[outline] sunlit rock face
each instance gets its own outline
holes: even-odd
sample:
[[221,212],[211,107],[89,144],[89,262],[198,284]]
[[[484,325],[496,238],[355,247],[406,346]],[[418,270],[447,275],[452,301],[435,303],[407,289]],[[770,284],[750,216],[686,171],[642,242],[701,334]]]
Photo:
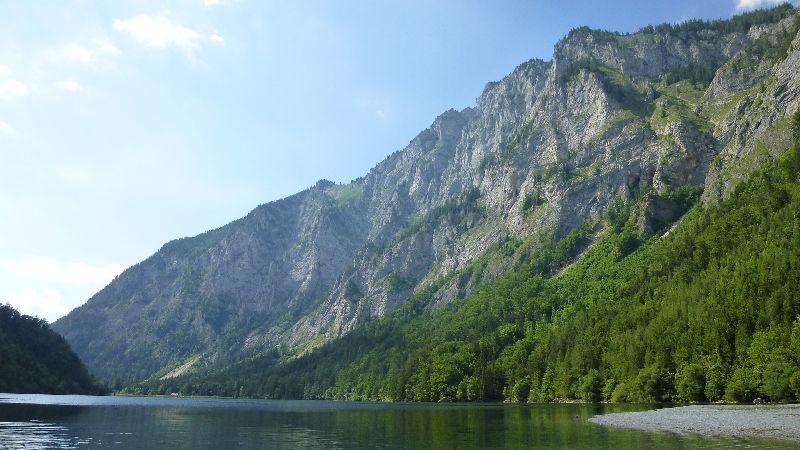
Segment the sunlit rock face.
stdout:
[[[528,60],[499,82],[488,83],[472,109],[445,111],[403,149],[390,155],[363,177],[345,186],[324,180],[298,194],[257,207],[244,218],[198,236],[169,242],[151,257],[130,268],[82,306],[54,324],[98,377],[110,382],[130,383],[166,373],[199,356],[191,371],[213,368],[274,348],[302,353],[346,332],[365,320],[392,312],[417,292],[435,284],[434,306],[442,306],[474,291],[476,283],[468,277],[454,276],[498,243],[538,235],[560,237],[589,217],[600,218],[613,203],[642,198],[638,230],[644,235],[656,232],[658,223],[675,218],[667,193],[688,187],[704,188],[703,202],[710,205],[729,194],[738,182],[789,145],[788,116],[800,108],[800,14],[788,9],[781,20],[744,27],[709,24],[680,27],[651,27],[627,35],[580,28],[556,44],[552,61]],[[497,277],[514,264],[500,258],[484,271],[487,278]]]

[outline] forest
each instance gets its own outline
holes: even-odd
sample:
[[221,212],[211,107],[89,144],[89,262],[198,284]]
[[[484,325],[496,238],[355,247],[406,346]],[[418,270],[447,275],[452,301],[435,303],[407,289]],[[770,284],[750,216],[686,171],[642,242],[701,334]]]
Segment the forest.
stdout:
[[[666,224],[653,236],[644,240],[636,226],[640,205],[654,192],[640,192],[634,200],[613,206],[604,217],[586,221],[562,239],[531,252],[517,269],[480,289],[476,294],[439,309],[426,308],[436,285],[418,293],[395,313],[368,323],[310,353],[293,358],[269,351],[213,375],[150,381],[127,389],[132,393],[170,393],[279,398],[409,401],[482,401],[545,402],[570,400],[630,402],[711,402],[719,400],[750,402],[758,397],[775,402],[800,400],[800,137],[800,112],[793,116],[794,145],[781,158],[767,163],[720,205],[702,208],[696,190],[688,189],[665,194],[681,201],[687,212],[674,224]],[[524,242],[508,241],[512,252]]]
[[9,304],[0,304],[0,379],[0,392],[67,394],[102,394],[107,392],[106,388],[91,377],[86,368],[72,351],[64,338],[50,329],[46,321],[20,313]]

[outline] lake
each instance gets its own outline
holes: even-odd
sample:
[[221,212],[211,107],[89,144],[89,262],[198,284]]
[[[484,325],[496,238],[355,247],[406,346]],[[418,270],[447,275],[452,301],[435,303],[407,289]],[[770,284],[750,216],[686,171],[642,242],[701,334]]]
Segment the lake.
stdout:
[[0,448],[180,448],[351,449],[559,449],[568,448],[649,449],[696,449],[714,447],[725,448],[736,446],[766,448],[792,448],[791,444],[765,440],[706,437],[609,429],[587,422],[588,418],[599,413],[647,409],[647,406],[566,404],[558,405],[439,404],[253,400],[149,397],[107,397],[0,394]]

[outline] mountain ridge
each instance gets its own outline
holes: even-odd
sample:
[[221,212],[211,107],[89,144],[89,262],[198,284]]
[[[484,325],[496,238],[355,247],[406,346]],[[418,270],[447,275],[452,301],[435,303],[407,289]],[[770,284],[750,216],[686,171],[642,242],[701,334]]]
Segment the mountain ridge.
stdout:
[[[437,289],[435,304],[444,305],[473,293],[480,283],[492,280],[516,264],[513,257],[496,256],[475,278],[452,277],[504,241],[538,235],[565,236],[588,217],[601,217],[618,201],[629,202],[642,192],[654,192],[639,208],[638,231],[644,237],[677,216],[669,191],[704,185],[703,202],[710,205],[729,195],[735,185],[790,142],[775,126],[797,108],[800,81],[798,75],[797,11],[786,6],[724,21],[653,27],[628,35],[579,28],[556,44],[552,61],[529,60],[501,80],[487,84],[474,107],[442,113],[403,150],[393,153],[355,182],[343,186],[323,181],[298,194],[259,206],[243,218],[197,237],[170,242],[144,261],[132,267],[85,304],[54,324],[98,376],[120,385],[138,382],[182,361],[201,356],[195,370],[210,370],[265,351],[303,352],[346,333],[363,322],[395,310],[416,293],[449,279]],[[754,58],[754,48],[777,57]],[[537,252],[537,244],[531,243],[528,252]]]

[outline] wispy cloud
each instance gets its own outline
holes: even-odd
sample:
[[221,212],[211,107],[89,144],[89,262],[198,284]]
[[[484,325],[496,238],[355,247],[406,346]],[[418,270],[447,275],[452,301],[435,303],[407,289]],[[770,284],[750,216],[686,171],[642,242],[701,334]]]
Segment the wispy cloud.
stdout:
[[25,84],[17,80],[13,79],[7,79],[0,82],[0,96],[28,96],[28,90]]
[[0,300],[11,304],[24,313],[38,316],[51,321],[61,317],[80,304],[93,293],[110,282],[126,268],[120,264],[93,265],[81,262],[65,263],[49,257],[36,257],[21,261],[8,261],[1,264],[0,271],[12,276],[17,288],[4,286],[5,291]]
[[21,263],[12,265],[11,269],[13,273],[20,277],[34,280],[67,284],[90,284],[102,282],[109,282],[124,270],[125,266],[118,264],[111,264],[100,266],[95,266],[80,262],[63,263],[52,258],[41,257],[30,259]]
[[106,38],[97,38],[89,45],[84,45],[73,43],[67,44],[61,47],[48,49],[48,58],[51,63],[60,64],[84,64],[99,67],[108,65],[111,58],[121,55],[121,50]]
[[55,49],[50,49],[49,52],[50,58],[52,62],[63,63],[92,63],[94,60],[92,53],[85,47],[75,44],[68,44],[68,45]]
[[27,86],[22,82],[16,79],[11,78],[12,72],[8,66],[0,65],[0,97],[21,97],[27,96],[29,92]]
[[151,48],[160,48],[175,47],[181,49],[196,49],[204,39],[203,35],[187,27],[174,23],[168,18],[161,16],[154,16],[142,14],[129,19],[114,19],[113,28],[119,32],[126,33],[145,46]]
[[774,6],[786,3],[786,0],[736,0],[736,11],[740,12],[747,11]]
[[0,137],[9,137],[13,138],[18,136],[19,134],[15,128],[7,122],[0,120]]
[[70,80],[63,80],[61,81],[56,81],[53,85],[57,87],[71,93],[76,93],[82,90],[82,86],[78,83],[74,81]]
[[216,33],[212,33],[209,37],[209,39],[211,42],[220,43],[224,43],[224,38],[218,34]]
[[202,0],[203,5],[207,8],[211,8],[221,6],[229,6],[235,3],[237,3],[237,0]]
[[100,39],[95,42],[97,51],[103,54],[110,56],[117,56],[121,54],[121,50],[112,43],[104,39]]
[[61,292],[55,289],[46,287],[38,288],[25,287],[11,294],[5,301],[24,313],[52,320],[68,313],[70,308],[64,304]]

